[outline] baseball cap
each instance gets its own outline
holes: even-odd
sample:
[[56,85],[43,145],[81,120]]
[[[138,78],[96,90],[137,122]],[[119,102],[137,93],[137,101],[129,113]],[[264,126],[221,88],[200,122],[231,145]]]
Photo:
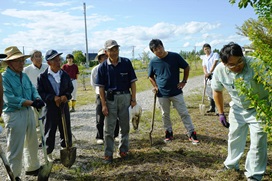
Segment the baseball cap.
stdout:
[[64,53],[59,53],[55,50],[51,50],[53,49],[49,50],[46,52],[45,58],[47,62],[48,61],[54,58],[59,55],[63,54]]
[[106,44],[104,45],[106,50],[109,49],[110,49],[116,46],[120,47],[120,44],[119,46],[115,40],[108,40],[104,43]]

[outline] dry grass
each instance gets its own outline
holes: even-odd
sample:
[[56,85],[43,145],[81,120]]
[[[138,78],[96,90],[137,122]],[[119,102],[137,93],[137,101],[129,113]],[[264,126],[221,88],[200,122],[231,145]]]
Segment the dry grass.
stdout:
[[[204,181],[208,180],[219,181],[219,180],[234,181],[246,180],[243,174],[244,167],[245,155],[242,158],[240,165],[241,172],[239,173],[232,170],[224,172],[216,172],[222,168],[222,164],[227,154],[227,129],[222,126],[214,115],[209,115],[201,116],[199,113],[198,103],[200,102],[200,97],[195,96],[186,98],[189,105],[189,111],[197,131],[199,140],[202,142],[198,145],[192,145],[184,134],[185,130],[175,110],[172,110],[172,116],[174,135],[174,140],[170,143],[166,144],[163,142],[164,132],[161,120],[160,112],[157,108],[156,113],[154,131],[152,135],[153,139],[153,146],[150,147],[149,134],[151,119],[151,112],[144,112],[138,133],[131,129],[130,138],[130,159],[124,161],[116,158],[111,166],[102,164],[103,152],[103,146],[81,141],[76,142],[81,151],[78,155],[75,165],[70,169],[65,168],[57,161],[54,165],[50,178],[56,180],[131,180],[168,180],[191,181]],[[268,181],[272,176],[272,170],[271,166],[272,162],[271,142],[269,142],[269,148],[268,153],[269,161],[266,174],[263,180]]]

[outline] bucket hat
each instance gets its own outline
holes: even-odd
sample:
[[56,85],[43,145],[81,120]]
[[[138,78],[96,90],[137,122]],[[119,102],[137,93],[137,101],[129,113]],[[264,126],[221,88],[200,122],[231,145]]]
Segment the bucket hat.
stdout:
[[47,62],[48,61],[56,57],[57,56],[61,55],[64,53],[59,53],[55,50],[51,50],[53,49],[49,50],[46,52],[45,58]]
[[97,60],[99,60],[99,56],[106,54],[105,53],[105,49],[103,48],[99,50],[97,56],[94,58]]
[[110,49],[116,46],[120,47],[120,45],[118,45],[118,43],[114,40],[108,40],[104,43],[106,44],[104,45],[106,50],[109,49]]
[[6,54],[6,58],[2,60],[6,62],[7,61],[16,60],[14,59],[22,58],[23,56],[24,60],[25,60],[31,56],[29,55],[25,55],[15,46],[11,46],[7,48],[6,48],[4,52]]

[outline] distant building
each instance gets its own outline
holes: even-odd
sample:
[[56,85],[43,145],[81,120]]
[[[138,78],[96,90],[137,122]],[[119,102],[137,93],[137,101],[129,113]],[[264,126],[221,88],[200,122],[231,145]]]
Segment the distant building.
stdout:
[[[96,58],[95,57],[97,56],[97,53],[88,53],[89,62],[92,61],[98,61],[94,59]],[[85,55],[86,57],[86,54]]]

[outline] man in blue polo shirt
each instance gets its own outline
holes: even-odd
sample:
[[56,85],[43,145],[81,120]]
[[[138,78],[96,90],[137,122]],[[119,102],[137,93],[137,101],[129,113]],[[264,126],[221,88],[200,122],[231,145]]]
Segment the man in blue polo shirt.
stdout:
[[97,86],[99,86],[99,92],[101,100],[102,107],[102,111],[106,118],[105,120],[104,137],[105,145],[104,162],[108,164],[113,162],[114,138],[114,132],[117,118],[119,118],[120,134],[121,138],[119,143],[118,152],[119,156],[123,159],[127,159],[129,147],[129,112],[128,110],[129,106],[135,107],[136,103],[136,84],[137,78],[131,63],[129,59],[123,57],[119,57],[119,46],[115,40],[107,40],[105,43],[105,52],[108,57],[108,59],[101,64],[98,69],[98,73],[96,83]]
[[[180,116],[183,123],[187,131],[187,135],[194,145],[199,143],[196,134],[192,121],[183,98],[182,89],[187,82],[188,77],[190,68],[188,64],[179,54],[172,52],[165,51],[162,41],[158,39],[152,39],[149,44],[150,50],[157,56],[150,61],[149,67],[148,76],[157,94],[162,114],[162,119],[164,124],[165,132],[165,143],[173,141],[173,134],[172,125],[170,117],[170,106],[172,102],[177,111]],[[180,68],[184,69],[183,80],[181,83],[179,79],[180,75]]]

